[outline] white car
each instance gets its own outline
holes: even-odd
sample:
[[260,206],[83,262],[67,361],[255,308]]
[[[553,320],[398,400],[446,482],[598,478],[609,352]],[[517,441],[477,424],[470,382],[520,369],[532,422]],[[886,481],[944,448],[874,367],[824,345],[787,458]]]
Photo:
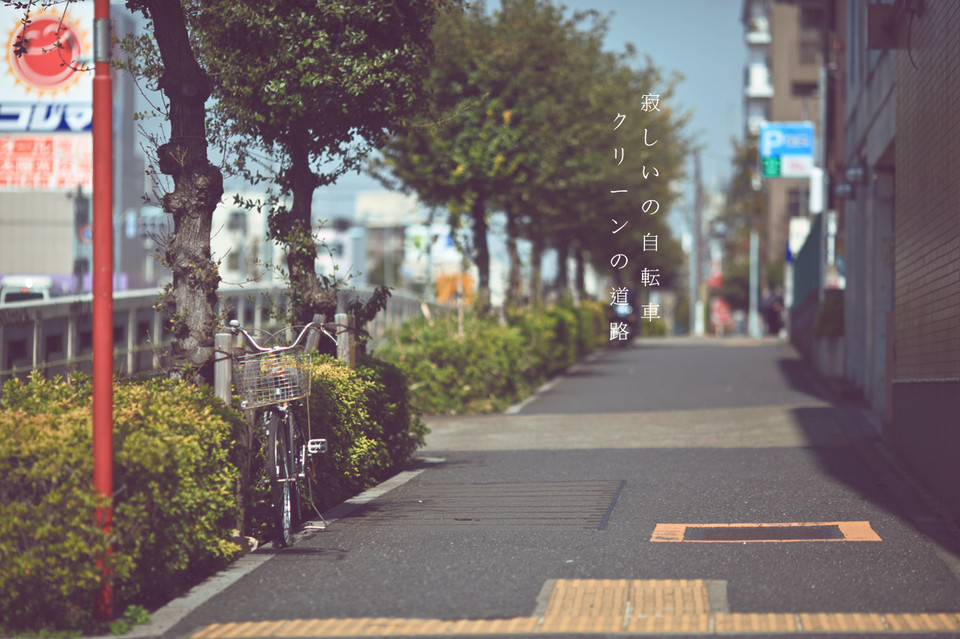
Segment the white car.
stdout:
[[15,275],[8,275],[0,279],[0,305],[15,302],[39,300],[48,300],[63,294],[62,287],[49,276]]

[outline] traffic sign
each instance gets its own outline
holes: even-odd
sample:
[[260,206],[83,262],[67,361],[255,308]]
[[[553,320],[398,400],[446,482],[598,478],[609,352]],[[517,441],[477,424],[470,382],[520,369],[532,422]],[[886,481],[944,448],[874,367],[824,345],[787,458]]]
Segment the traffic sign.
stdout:
[[813,168],[814,127],[812,122],[767,122],[760,125],[759,150],[761,166],[761,176],[765,178],[804,178],[809,177]]

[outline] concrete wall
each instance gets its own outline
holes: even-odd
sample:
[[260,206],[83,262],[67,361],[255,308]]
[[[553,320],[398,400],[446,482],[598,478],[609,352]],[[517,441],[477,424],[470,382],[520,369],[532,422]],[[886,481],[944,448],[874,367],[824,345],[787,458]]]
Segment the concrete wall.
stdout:
[[841,71],[837,88],[844,92],[843,109],[844,152],[842,159],[843,168],[857,166],[864,168],[864,182],[853,185],[853,198],[844,202],[844,236],[846,269],[845,326],[845,378],[860,390],[872,409],[882,417],[888,413],[887,375],[888,359],[887,315],[893,310],[893,225],[896,163],[893,149],[897,132],[896,51],[867,51],[866,16],[863,3],[845,3],[838,6],[842,16],[837,22],[846,38],[847,52],[837,58]]

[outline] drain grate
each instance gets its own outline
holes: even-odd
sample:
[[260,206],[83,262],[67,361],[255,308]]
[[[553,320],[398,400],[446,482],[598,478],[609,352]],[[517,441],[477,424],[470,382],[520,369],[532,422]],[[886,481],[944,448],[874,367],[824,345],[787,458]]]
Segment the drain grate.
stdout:
[[844,539],[844,535],[838,526],[834,525],[816,526],[803,526],[723,527],[688,527],[683,541],[812,541],[817,540]]
[[596,481],[539,482],[426,485],[408,488],[398,497],[387,497],[359,508],[340,520],[340,524],[353,524],[431,528],[442,527],[481,527],[501,529],[524,528],[580,529],[603,530],[607,525],[625,481],[621,480],[600,480]]
[[837,542],[882,541],[867,521],[850,521],[845,522],[775,523],[739,524],[657,524],[650,541],[657,542],[777,542],[832,541]]

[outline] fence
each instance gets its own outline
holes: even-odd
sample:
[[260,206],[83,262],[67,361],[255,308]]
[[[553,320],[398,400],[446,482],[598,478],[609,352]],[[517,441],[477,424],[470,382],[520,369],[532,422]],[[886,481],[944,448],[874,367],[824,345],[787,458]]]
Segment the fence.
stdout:
[[[48,301],[10,303],[0,306],[0,381],[35,370],[43,370],[48,376],[65,375],[77,370],[90,373],[92,368],[92,295],[58,297]],[[170,344],[167,317],[154,309],[160,290],[117,291],[113,297],[114,317],[114,369],[120,377],[162,369],[166,351]],[[220,290],[219,308],[226,309],[228,317],[237,319],[246,327],[258,330],[276,326],[270,315],[271,300],[283,303],[283,289],[267,287]],[[375,345],[387,331],[425,312],[443,313],[449,309],[396,293],[388,300],[387,307],[367,326]],[[366,298],[370,291],[347,291],[340,294],[339,304],[342,309],[356,298]]]

